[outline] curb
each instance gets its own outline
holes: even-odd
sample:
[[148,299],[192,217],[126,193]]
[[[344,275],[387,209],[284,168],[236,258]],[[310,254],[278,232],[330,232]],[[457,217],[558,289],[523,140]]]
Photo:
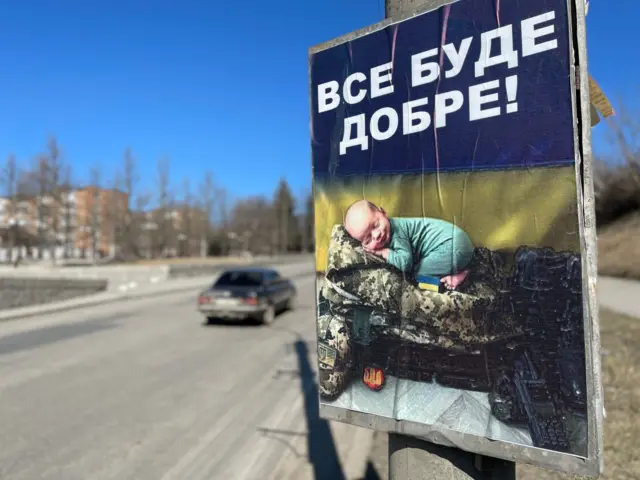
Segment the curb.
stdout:
[[[70,299],[68,304],[63,303],[53,304],[43,304],[35,306],[23,307],[26,311],[10,311],[15,309],[7,310],[4,312],[0,311],[0,323],[21,319],[62,312],[88,307],[112,303],[153,297],[157,296],[190,291],[196,291],[201,287],[200,285],[187,285],[177,286],[144,292],[135,293],[137,292],[115,294],[108,292],[102,292],[96,295],[105,295],[106,297],[100,298],[96,298],[92,296],[82,298]],[[178,280],[189,280],[195,283],[202,279],[203,284],[210,280],[211,274],[201,276],[181,277],[167,280],[161,284],[166,285]],[[287,275],[287,278],[296,279],[308,274],[306,273],[296,273],[291,275]],[[294,262],[288,262],[282,266],[291,266]],[[300,266],[305,265],[301,261]]]
[[139,293],[119,294],[115,296],[104,298],[88,298],[85,300],[66,305],[50,305],[46,308],[47,303],[41,305],[42,309],[37,311],[14,312],[5,314],[0,311],[0,323],[15,320],[68,311],[82,308],[111,303],[146,298],[197,289],[198,287],[192,285],[177,287],[173,290],[158,290]]

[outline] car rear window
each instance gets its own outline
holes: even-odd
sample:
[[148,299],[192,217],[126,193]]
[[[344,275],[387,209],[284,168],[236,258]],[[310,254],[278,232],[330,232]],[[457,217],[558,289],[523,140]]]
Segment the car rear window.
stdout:
[[262,283],[262,272],[226,272],[215,282],[215,286],[260,286]]

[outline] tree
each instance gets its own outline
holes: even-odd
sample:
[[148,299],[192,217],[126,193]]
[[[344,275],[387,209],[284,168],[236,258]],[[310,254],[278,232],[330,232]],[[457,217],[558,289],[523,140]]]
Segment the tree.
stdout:
[[10,154],[7,158],[5,164],[2,169],[1,178],[1,182],[4,193],[8,199],[14,199],[17,192],[18,170],[16,159],[14,154]]
[[149,257],[153,256],[153,250],[154,246],[153,239],[157,230],[157,225],[147,211],[148,206],[153,196],[148,192],[143,192],[136,195],[135,212],[130,212],[133,225],[132,230],[137,236],[133,239],[132,243],[136,256],[142,256]]
[[86,226],[90,234],[90,242],[91,246],[93,263],[95,263],[100,249],[100,244],[102,227],[101,222],[103,213],[102,208],[102,195],[101,180],[102,178],[100,165],[96,164],[91,170],[90,175],[91,179],[90,181],[89,204]]
[[233,250],[262,254],[270,253],[272,242],[272,233],[274,230],[274,221],[273,208],[265,197],[261,196],[252,196],[237,202],[234,206],[231,213],[231,221],[226,234],[230,240]]
[[162,156],[157,163],[157,175],[156,179],[157,183],[156,187],[158,208],[155,212],[154,221],[157,226],[157,234],[154,236],[155,240],[153,248],[154,254],[162,256],[168,249],[173,238],[173,225],[172,196],[169,187],[170,168],[168,159]]
[[9,229],[9,246],[11,252],[15,246],[15,230],[17,227],[16,219],[17,211],[18,175],[18,169],[15,155],[11,154],[8,157],[2,171],[1,181],[4,192],[9,201],[8,205]]
[[278,251],[285,253],[296,243],[298,234],[297,223],[294,213],[295,209],[295,202],[288,184],[284,178],[282,178],[275,192],[273,205],[275,218],[275,227],[277,230],[277,241]]
[[218,187],[215,194],[219,223],[218,224],[218,230],[220,233],[220,237],[222,240],[222,251],[225,255],[229,253],[230,246],[229,243],[229,238],[227,234],[231,220],[231,215],[229,211],[228,196],[227,190],[223,187]]
[[52,199],[50,195],[49,168],[47,155],[39,155],[35,158],[33,167],[27,174],[25,180],[29,185],[26,190],[35,192],[36,226],[38,249],[38,257],[41,258],[43,248],[48,244],[48,232],[49,207]]
[[[121,177],[125,196],[126,196],[126,208],[118,212],[121,216],[117,223],[121,225],[122,241],[126,256],[132,255],[136,256],[140,256],[139,241],[140,230],[133,213],[133,207],[134,197],[139,177],[137,173],[136,164],[131,148],[127,147],[124,152]],[[144,198],[142,203],[145,203]]]
[[49,189],[48,194],[51,198],[48,210],[48,215],[47,222],[49,222],[51,235],[50,252],[51,258],[55,261],[56,253],[56,248],[59,243],[60,233],[60,214],[66,192],[62,187],[61,182],[64,172],[64,164],[58,143],[55,137],[51,136],[47,144],[47,160],[46,165],[48,169],[48,185]]
[[307,238],[302,247],[303,252],[311,252],[315,247],[315,228],[314,205],[314,199],[311,193],[307,195],[305,203],[305,210],[303,214],[303,223],[302,227],[304,238]]
[[120,255],[123,242],[124,220],[128,206],[128,201],[122,191],[122,181],[121,174],[116,171],[111,183],[111,187],[109,188],[103,205],[104,209],[103,219],[109,240],[110,248],[110,254],[115,257]]
[[63,176],[65,188],[65,192],[63,192],[61,201],[62,201],[63,216],[64,220],[63,222],[64,232],[63,234],[64,238],[64,251],[63,255],[65,259],[70,257],[70,247],[73,231],[74,230],[73,205],[71,198],[72,187],[71,172],[71,167],[67,165]]
[[611,223],[628,214],[640,210],[640,123],[638,115],[638,111],[630,112],[628,107],[622,101],[617,111],[616,118],[608,121],[610,129],[613,154],[610,158],[597,158],[594,162],[594,190],[596,205],[596,218],[597,226],[601,227]]
[[200,238],[200,254],[202,257],[206,256],[208,251],[211,240],[211,226],[213,223],[215,204],[220,202],[220,194],[214,181],[213,175],[210,171],[206,171],[199,188],[199,195],[202,214],[198,227]]
[[193,229],[194,205],[189,179],[185,177],[182,184],[183,195],[181,209],[181,214],[179,245],[178,256],[190,256],[192,251]]

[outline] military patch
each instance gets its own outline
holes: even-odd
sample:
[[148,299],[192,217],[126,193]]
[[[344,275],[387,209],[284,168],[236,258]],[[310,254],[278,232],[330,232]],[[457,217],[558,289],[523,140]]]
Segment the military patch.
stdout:
[[385,380],[385,376],[383,370],[379,368],[373,367],[365,367],[363,373],[363,382],[371,389],[375,391],[379,391],[383,388]]
[[337,351],[333,348],[324,343],[319,341],[318,344],[318,360],[320,368],[329,369],[334,369],[335,363],[337,356]]

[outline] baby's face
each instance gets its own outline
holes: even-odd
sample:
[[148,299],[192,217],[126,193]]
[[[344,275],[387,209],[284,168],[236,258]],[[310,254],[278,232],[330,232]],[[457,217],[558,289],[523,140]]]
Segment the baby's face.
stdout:
[[352,215],[345,227],[349,234],[355,239],[361,242],[364,248],[374,250],[378,250],[386,246],[390,238],[390,223],[384,211],[365,208],[361,208]]

